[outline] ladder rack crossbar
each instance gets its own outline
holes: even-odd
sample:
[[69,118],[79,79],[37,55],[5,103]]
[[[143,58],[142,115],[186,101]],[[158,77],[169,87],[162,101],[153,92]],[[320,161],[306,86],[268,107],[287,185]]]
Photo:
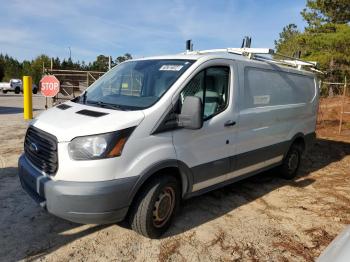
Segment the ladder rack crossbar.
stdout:
[[222,49],[212,49],[204,50],[192,51],[188,51],[184,54],[197,54],[216,53],[225,52],[243,55],[246,54],[274,54],[274,50],[273,49],[265,48],[224,48]]
[[[309,70],[323,74],[323,72],[317,69],[317,62],[313,61],[305,61],[298,58],[293,57],[285,55],[280,53],[276,53],[273,49],[267,48],[253,48],[244,47],[240,48],[228,48],[218,49],[198,50],[196,51],[188,50],[183,54],[203,54],[218,53],[222,53],[222,52],[235,54],[245,56],[251,59],[255,59],[261,61],[268,61],[272,63],[291,66],[295,67],[300,70],[304,67],[307,67]],[[269,57],[261,56],[259,55],[274,55],[282,57],[287,59],[281,59],[281,60]]]

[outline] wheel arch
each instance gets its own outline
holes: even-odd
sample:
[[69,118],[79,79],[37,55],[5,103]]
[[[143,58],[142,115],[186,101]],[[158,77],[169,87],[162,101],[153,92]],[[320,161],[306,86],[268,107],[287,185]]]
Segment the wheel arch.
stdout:
[[297,144],[301,146],[303,151],[305,150],[306,146],[305,135],[302,133],[300,132],[293,136],[293,138],[291,140],[289,147],[289,149],[293,144]]
[[151,166],[142,173],[136,183],[131,192],[130,199],[130,205],[134,201],[135,197],[140,191],[147,183],[149,181],[162,174],[167,173],[176,177],[179,181],[181,185],[181,190],[182,198],[185,198],[193,184],[193,178],[192,173],[190,169],[186,164],[178,160],[175,159],[171,160],[165,160],[157,163]]
[[292,145],[296,143],[301,145],[303,152],[306,148],[306,146],[305,135],[302,133],[300,132],[296,134],[292,137],[293,138],[289,140],[288,147],[287,146],[285,153],[284,151],[283,159],[285,159]]

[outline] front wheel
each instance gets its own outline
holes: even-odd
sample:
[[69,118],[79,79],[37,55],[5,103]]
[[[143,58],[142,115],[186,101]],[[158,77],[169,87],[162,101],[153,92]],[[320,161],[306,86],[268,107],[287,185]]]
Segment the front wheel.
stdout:
[[19,94],[20,92],[20,87],[17,86],[15,89],[15,94]]
[[293,144],[290,148],[280,167],[280,174],[282,178],[288,179],[292,179],[296,177],[300,166],[302,153],[302,149],[299,145],[295,144]]
[[178,207],[180,200],[180,193],[179,184],[176,178],[172,176],[164,175],[160,177],[157,177],[149,182],[140,193],[136,199],[131,209],[129,220],[132,229],[142,235],[151,238],[158,238],[167,230]]
[[38,92],[37,88],[34,88],[32,92],[34,93],[32,94],[37,94],[37,90]]

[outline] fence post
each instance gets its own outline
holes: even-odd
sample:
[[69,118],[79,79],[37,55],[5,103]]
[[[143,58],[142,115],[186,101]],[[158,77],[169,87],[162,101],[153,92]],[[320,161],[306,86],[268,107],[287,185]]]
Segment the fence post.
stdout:
[[347,80],[345,75],[344,88],[342,97],[341,108],[340,115],[339,132],[338,131],[339,135],[341,132],[343,119],[344,111],[344,106],[346,93],[347,85]]
[[90,87],[89,86],[89,72],[87,72],[87,81],[86,79],[87,84],[86,88]]
[[25,120],[29,120],[33,118],[32,109],[32,80],[31,76],[23,76],[23,92],[24,96],[23,100],[24,112],[24,118]]

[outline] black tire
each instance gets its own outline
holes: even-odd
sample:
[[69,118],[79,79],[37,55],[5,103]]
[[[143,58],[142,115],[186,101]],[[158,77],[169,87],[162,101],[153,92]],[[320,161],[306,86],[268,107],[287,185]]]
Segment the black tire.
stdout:
[[282,164],[279,169],[281,177],[289,180],[294,178],[297,176],[300,166],[303,149],[300,145],[294,144],[293,143],[283,161]]
[[5,95],[8,91],[6,90],[2,90],[2,91]]
[[180,190],[178,181],[175,177],[166,175],[161,175],[150,181],[142,190],[138,195],[130,210],[129,218],[129,222],[133,230],[146,237],[153,238],[159,238],[168,229],[177,210],[180,202]]
[[34,88],[33,90],[33,94],[37,94],[37,90],[38,92],[37,88]]
[[21,91],[19,86],[18,86],[16,87],[15,88],[15,94],[19,94],[20,92]]

